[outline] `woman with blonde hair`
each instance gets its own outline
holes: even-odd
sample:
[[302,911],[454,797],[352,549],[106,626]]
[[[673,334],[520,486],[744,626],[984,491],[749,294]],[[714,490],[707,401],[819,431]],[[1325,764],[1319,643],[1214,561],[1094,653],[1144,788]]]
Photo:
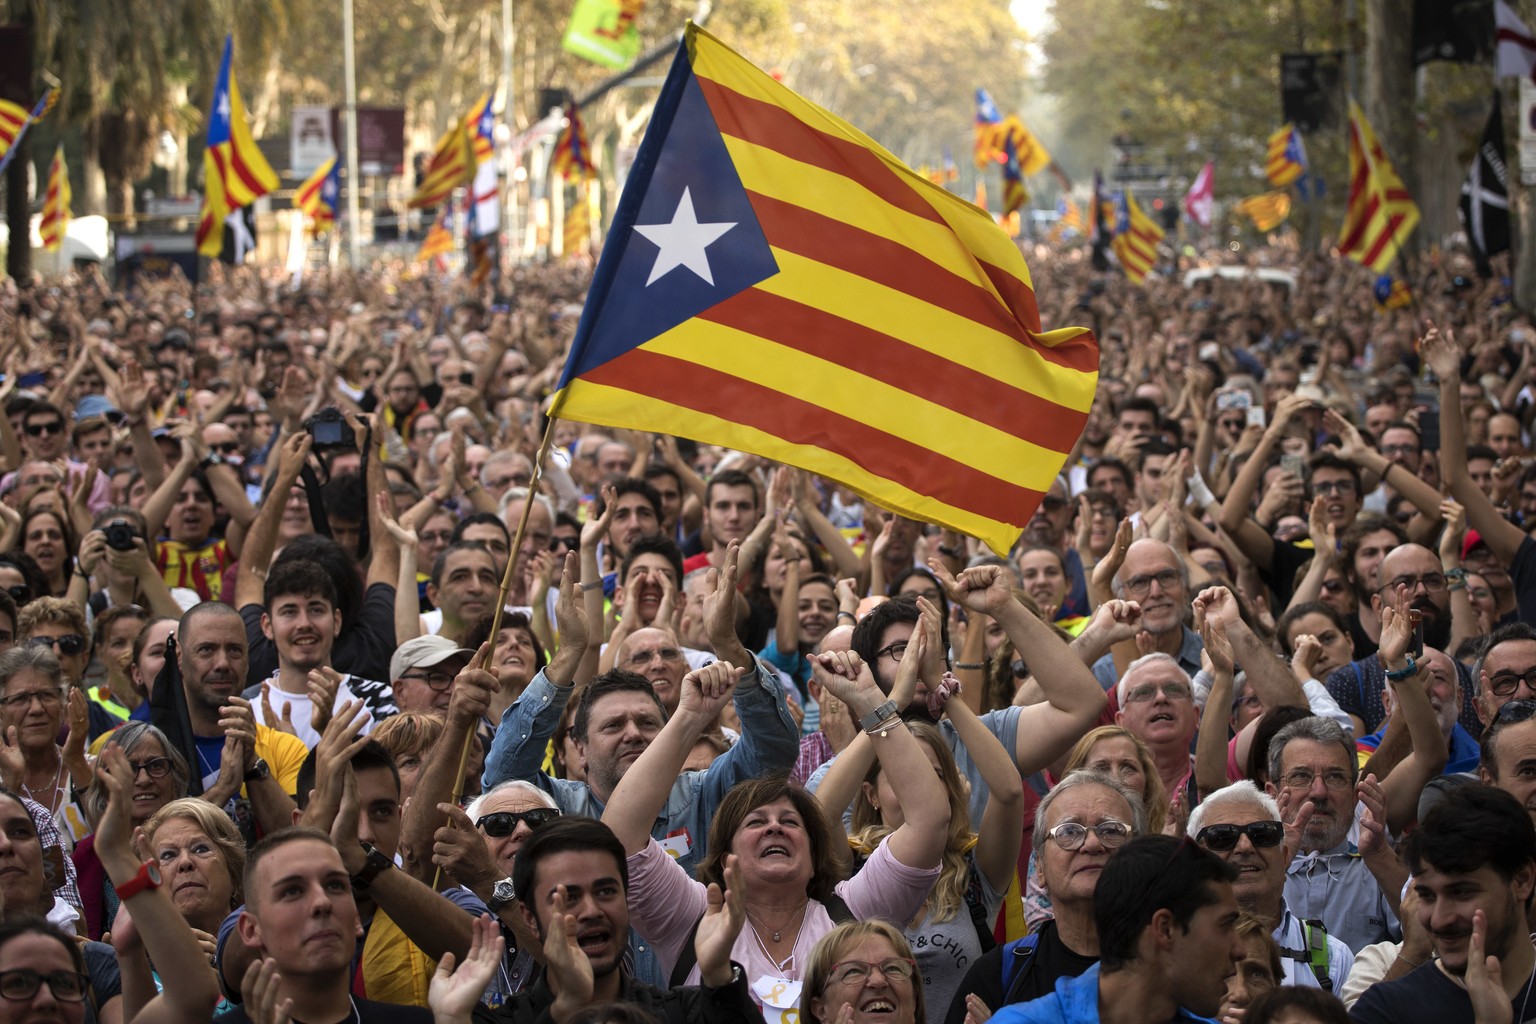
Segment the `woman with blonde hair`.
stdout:
[[843,923],[819,939],[808,958],[801,1003],[811,1024],[836,1024],[844,1008],[850,1008],[852,1020],[862,1020],[861,1006],[884,1001],[892,1009],[880,1012],[880,1019],[895,1024],[927,1024],[923,978],[906,937],[891,924],[881,919]]

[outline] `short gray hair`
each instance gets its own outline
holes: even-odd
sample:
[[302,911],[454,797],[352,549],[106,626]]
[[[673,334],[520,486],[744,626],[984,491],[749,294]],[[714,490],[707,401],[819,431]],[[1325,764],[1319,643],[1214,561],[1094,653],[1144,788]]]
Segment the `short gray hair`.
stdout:
[[1137,658],[1128,665],[1117,684],[1117,701],[1122,710],[1126,703],[1127,685],[1127,680],[1142,667],[1162,662],[1166,662],[1173,665],[1183,677],[1184,681],[1192,687],[1192,682],[1189,675],[1178,662],[1175,658],[1165,653],[1159,652],[1153,652]]
[[65,682],[61,663],[50,647],[22,644],[10,648],[0,655],[0,687],[4,686],[16,674],[25,670],[33,670],[47,677],[54,685],[62,690]]
[[1082,768],[1069,773],[1051,789],[1039,805],[1036,811],[1032,842],[1033,849],[1037,851],[1042,849],[1048,835],[1047,822],[1050,809],[1058,797],[1074,788],[1086,785],[1095,785],[1113,791],[1124,799],[1132,812],[1131,828],[1134,837],[1147,833],[1147,811],[1141,796],[1110,774],[1092,769]]
[[[507,511],[512,503],[526,499],[530,493],[529,487],[515,486],[508,489],[502,496],[499,507],[499,512],[504,520]],[[548,497],[541,493],[534,493],[534,500],[544,507],[549,516],[551,523],[555,520],[555,507]]]
[[558,805],[551,795],[533,784],[523,780],[508,780],[496,785],[473,800],[464,811],[472,823],[476,822],[485,804],[492,796],[502,793],[514,791],[523,792],[543,805],[553,809],[558,809]]
[[1281,820],[1280,810],[1276,800],[1261,789],[1251,780],[1243,779],[1216,791],[1207,796],[1191,811],[1186,828],[1187,835],[1197,837],[1207,812],[1224,805],[1257,806],[1273,820]]
[[1290,723],[1277,732],[1270,742],[1267,760],[1270,780],[1277,786],[1281,785],[1283,753],[1285,748],[1291,741],[1299,739],[1312,741],[1322,745],[1338,745],[1344,753],[1352,785],[1355,781],[1359,770],[1355,746],[1339,724],[1331,719],[1319,716],[1309,716]]

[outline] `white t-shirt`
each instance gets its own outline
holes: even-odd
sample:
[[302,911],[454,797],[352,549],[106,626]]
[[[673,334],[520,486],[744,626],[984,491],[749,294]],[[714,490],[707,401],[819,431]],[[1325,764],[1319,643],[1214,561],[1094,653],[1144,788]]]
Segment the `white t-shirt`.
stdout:
[[[271,684],[271,703],[278,720],[282,720],[285,705],[291,707],[290,717],[297,737],[312,749],[319,743],[320,735],[312,726],[313,701],[307,692],[300,694],[283,691],[278,688],[276,674],[266,681]],[[351,676],[345,677],[338,687],[333,711],[343,703],[352,700],[365,700],[365,719],[362,731],[365,735],[371,731],[376,723],[376,717],[367,700],[359,696],[350,686]],[[276,729],[276,723],[267,720],[263,703],[259,695],[251,701],[253,714],[257,723]],[[371,684],[378,687],[385,684]]]

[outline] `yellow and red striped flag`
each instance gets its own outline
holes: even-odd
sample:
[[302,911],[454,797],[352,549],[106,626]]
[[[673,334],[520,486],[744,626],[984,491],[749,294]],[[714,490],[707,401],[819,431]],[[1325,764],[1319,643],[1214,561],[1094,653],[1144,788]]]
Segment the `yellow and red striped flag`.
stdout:
[[552,167],[566,180],[589,180],[595,177],[595,168],[586,132],[577,107],[573,102],[566,110],[567,124],[558,137],[552,153]]
[[476,163],[471,141],[463,119],[455,121],[439,139],[422,181],[408,201],[409,208],[428,208],[438,206],[448,199],[456,188],[466,185],[473,179]]
[[1267,150],[1266,175],[1272,184],[1279,188],[1284,188],[1299,179],[1308,170],[1308,163],[1301,136],[1292,123],[1287,123],[1269,137]]
[[318,167],[314,173],[295,192],[294,203],[310,220],[310,232],[316,236],[330,229],[334,223],[339,202],[340,167],[337,158],[334,156]]
[[1271,191],[1241,199],[1234,205],[1234,211],[1239,214],[1248,217],[1259,231],[1266,232],[1273,230],[1286,220],[1291,208],[1291,197],[1288,191]]
[[48,251],[58,251],[62,246],[71,216],[70,203],[72,196],[63,148],[61,144],[56,149],[50,168],[45,199],[39,229],[44,249]]
[[590,247],[590,221],[588,187],[586,181],[580,181],[576,187],[575,197],[565,210],[562,239],[562,254],[567,259],[586,254]]
[[1165,235],[1163,229],[1148,217],[1129,192],[1116,193],[1114,204],[1116,221],[1111,246],[1131,283],[1141,284],[1156,261],[1156,247]]
[[417,259],[424,262],[434,258],[445,256],[453,251],[454,241],[448,223],[451,213],[450,208],[445,205],[433,222],[417,254]]
[[204,158],[205,192],[196,233],[197,248],[201,255],[216,257],[221,253],[225,221],[230,213],[245,206],[277,187],[278,177],[257,147],[249,127],[232,68],[232,36],[227,36],[210,114]]
[[1003,137],[1013,143],[1023,176],[1032,176],[1046,169],[1052,162],[1052,156],[1035,134],[1026,127],[1017,115],[1009,114],[1002,123]]
[[1339,253],[1384,274],[1397,258],[1401,247],[1420,219],[1420,213],[1357,103],[1350,99],[1350,186],[1345,219],[1339,238]]
[[476,165],[482,163],[494,154],[494,130],[495,118],[492,104],[493,92],[487,92],[472,107],[464,119],[464,126],[470,137]]
[[29,120],[29,112],[24,108],[6,100],[0,99],[0,158],[9,150]]
[[1008,551],[1054,479],[1086,421],[1097,383],[1098,347],[1090,331],[1075,326],[1044,333],[1028,268],[1019,249],[984,212],[923,178],[856,128],[795,94],[691,23],[660,95],[609,232],[550,415],[585,422],[665,432],[763,455],[837,480],[884,507],[981,538],[995,550]]

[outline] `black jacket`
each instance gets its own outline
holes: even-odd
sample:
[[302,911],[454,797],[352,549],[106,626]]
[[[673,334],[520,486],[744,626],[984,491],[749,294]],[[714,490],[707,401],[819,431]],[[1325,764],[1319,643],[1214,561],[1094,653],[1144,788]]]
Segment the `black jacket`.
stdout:
[[[720,989],[687,985],[665,991],[636,981],[627,974],[622,976],[617,1001],[631,1004],[650,1013],[668,1024],[763,1024],[764,1019],[752,997],[742,968],[737,964],[732,983]],[[474,1013],[475,1024],[553,1024],[550,1010],[556,998],[542,975],[533,986],[511,996],[496,1011],[478,1007]]]

